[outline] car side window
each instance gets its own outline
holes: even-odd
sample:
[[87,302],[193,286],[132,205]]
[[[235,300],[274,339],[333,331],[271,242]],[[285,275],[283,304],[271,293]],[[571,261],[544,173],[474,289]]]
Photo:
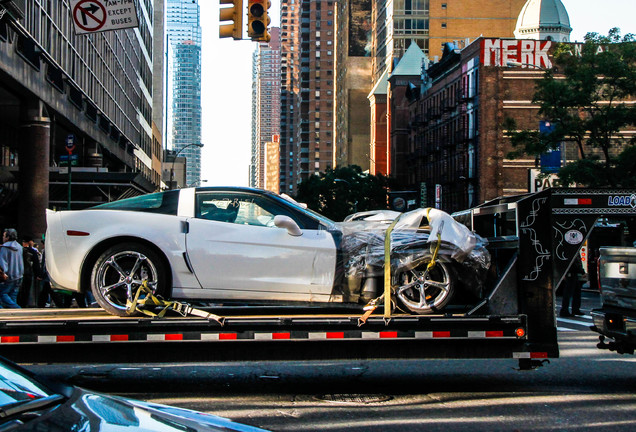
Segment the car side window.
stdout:
[[240,207],[238,199],[227,196],[217,196],[212,194],[208,195],[201,194],[197,196],[197,207],[195,217],[208,220],[212,220],[222,222],[235,223]]
[[213,193],[197,193],[195,217],[203,219],[246,225],[266,227],[274,227],[274,217],[278,215],[286,215],[292,217],[299,225],[302,229],[304,224],[291,212],[275,202],[259,195],[235,193],[237,194],[212,192]]

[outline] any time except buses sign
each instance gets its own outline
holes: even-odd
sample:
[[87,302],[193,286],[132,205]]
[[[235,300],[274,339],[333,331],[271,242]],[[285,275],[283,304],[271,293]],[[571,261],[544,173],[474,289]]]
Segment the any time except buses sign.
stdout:
[[138,22],[135,4],[135,0],[71,0],[71,8],[76,34],[84,34],[136,27],[138,26]]

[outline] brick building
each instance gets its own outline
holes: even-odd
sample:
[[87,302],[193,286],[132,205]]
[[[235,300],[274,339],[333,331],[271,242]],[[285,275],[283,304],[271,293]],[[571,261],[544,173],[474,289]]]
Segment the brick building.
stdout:
[[[442,60],[426,69],[422,87],[408,86],[404,94],[410,101],[409,144],[408,164],[401,166],[400,178],[407,178],[406,187],[426,191],[427,201],[422,206],[437,206],[448,211],[461,210],[500,196],[524,193],[530,190],[529,173],[538,167],[535,157],[508,159],[507,156],[512,149],[503,126],[505,118],[514,118],[519,129],[539,129],[543,119],[538,116],[538,105],[532,103],[536,81],[542,78],[545,70],[554,67],[552,54],[557,44],[551,41],[480,38],[461,51],[448,45]],[[562,159],[566,161],[578,159],[578,153],[572,144],[564,143]],[[578,48],[572,43],[574,53]],[[441,198],[436,200],[436,191]]]

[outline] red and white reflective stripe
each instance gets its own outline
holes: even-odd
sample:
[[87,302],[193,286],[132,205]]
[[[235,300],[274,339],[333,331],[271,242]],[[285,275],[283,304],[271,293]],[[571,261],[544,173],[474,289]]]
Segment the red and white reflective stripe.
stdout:
[[253,340],[267,341],[286,340],[304,341],[311,340],[385,340],[421,340],[450,339],[457,340],[466,339],[519,339],[513,331],[493,330],[469,331],[442,330],[438,331],[400,331],[394,330],[378,331],[344,330],[340,331],[292,332],[288,331],[270,332],[241,331],[237,332],[198,332],[176,333],[151,333],[137,332],[126,334],[92,334],[62,335],[8,335],[0,336],[0,344],[29,343],[84,343],[97,342],[101,343],[114,342],[152,342],[175,341],[225,341],[240,340],[244,341]]
[[148,334],[147,339],[149,341],[175,341],[179,340],[180,341],[184,339],[182,334]]
[[532,359],[539,358],[548,358],[548,353],[546,352],[517,352],[513,353],[513,358],[520,359],[528,358]]
[[565,198],[564,201],[564,205],[592,205],[592,199],[590,198]]
[[115,342],[128,341],[129,339],[129,335],[124,334],[121,334],[117,335],[93,335],[92,337],[92,341],[99,342]]
[[48,336],[38,336],[37,338],[38,342],[48,343],[67,342],[74,342],[76,341],[75,336],[71,335],[66,335],[50,336],[46,335]]
[[257,340],[292,340],[291,333],[287,332],[276,332],[274,333],[255,333],[254,335],[254,339]]
[[308,339],[316,340],[333,339],[346,339],[345,332],[310,332],[312,333],[308,333]]
[[396,339],[399,337],[397,331],[383,331],[379,332],[364,332],[361,334],[361,338],[364,339]]

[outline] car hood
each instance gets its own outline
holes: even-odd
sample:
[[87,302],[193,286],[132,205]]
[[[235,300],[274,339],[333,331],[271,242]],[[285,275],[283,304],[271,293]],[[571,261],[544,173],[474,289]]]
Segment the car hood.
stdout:
[[203,431],[207,432],[218,431],[229,432],[233,431],[242,432],[261,432],[265,430],[233,422],[224,418],[204,413],[116,396],[112,396],[75,388],[71,397],[63,404],[45,413],[36,419],[27,422],[18,430],[23,431],[57,430],[91,432],[108,432],[139,431],[158,432],[187,431],[196,432]]

